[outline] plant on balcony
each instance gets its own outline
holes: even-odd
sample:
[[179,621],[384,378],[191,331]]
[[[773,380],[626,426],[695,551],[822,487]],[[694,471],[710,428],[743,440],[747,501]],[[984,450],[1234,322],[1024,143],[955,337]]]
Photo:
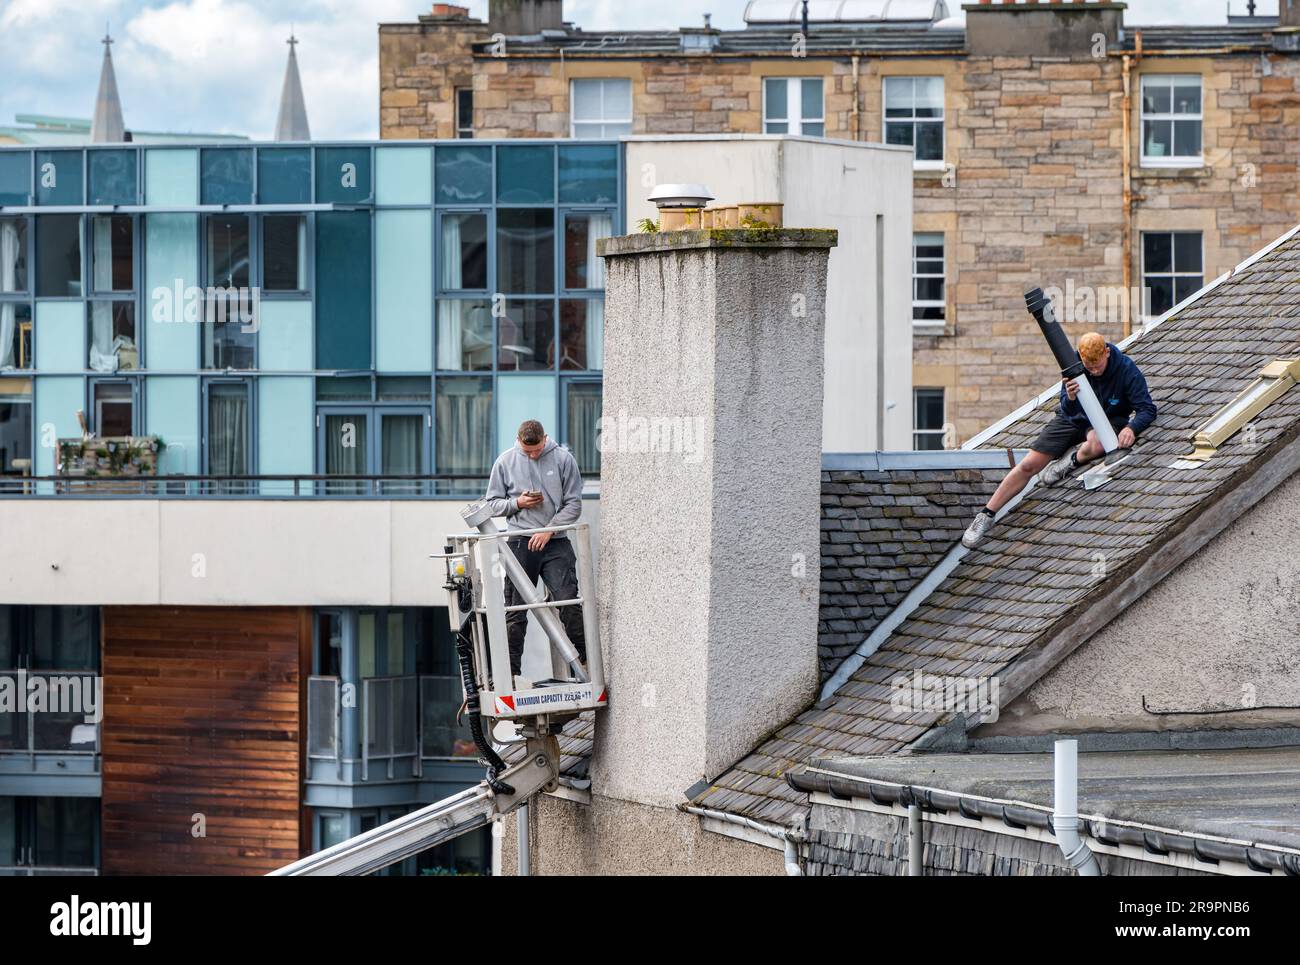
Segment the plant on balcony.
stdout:
[[158,475],[158,456],[166,446],[159,436],[127,437],[58,439],[58,475],[72,478],[102,476],[123,477]]

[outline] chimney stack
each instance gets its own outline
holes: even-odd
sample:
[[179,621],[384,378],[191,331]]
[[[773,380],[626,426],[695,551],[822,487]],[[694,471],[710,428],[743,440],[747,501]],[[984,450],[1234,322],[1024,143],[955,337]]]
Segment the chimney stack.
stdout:
[[1098,34],[1104,36],[1107,50],[1118,44],[1126,4],[1109,0],[1029,0],[1025,2],[981,0],[961,8],[967,13],[966,34],[968,51],[973,56],[1038,56],[1088,58],[1092,56]]
[[494,33],[501,33],[507,36],[526,36],[539,34],[542,30],[563,29],[563,0],[489,0],[489,29]]
[[1300,29],[1300,0],[1279,0],[1279,27]]
[[763,227],[662,232],[616,237],[600,242],[606,273],[599,592],[610,704],[596,725],[592,792],[611,798],[670,808],[683,802],[693,785],[713,779],[816,698],[820,539],[820,484],[826,272],[834,231]]

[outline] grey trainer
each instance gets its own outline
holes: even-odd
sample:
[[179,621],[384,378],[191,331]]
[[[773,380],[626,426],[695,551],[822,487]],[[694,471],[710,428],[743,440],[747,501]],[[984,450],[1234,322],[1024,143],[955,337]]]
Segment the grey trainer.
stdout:
[[1040,471],[1038,479],[1039,485],[1048,486],[1054,485],[1070,473],[1076,467],[1072,462],[1073,451],[1066,454],[1050,463]]
[[976,516],[965,531],[962,537],[962,544],[969,549],[977,546],[994,523],[994,516],[981,511]]

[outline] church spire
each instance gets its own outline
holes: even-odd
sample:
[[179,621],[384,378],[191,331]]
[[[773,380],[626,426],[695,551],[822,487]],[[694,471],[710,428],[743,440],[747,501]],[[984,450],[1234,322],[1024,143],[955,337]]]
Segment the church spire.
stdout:
[[292,33],[287,42],[290,48],[287,66],[283,84],[274,139],[278,141],[307,141],[311,139],[304,98],[296,56],[295,47],[298,42]]
[[92,143],[103,143],[122,142],[126,136],[110,47],[113,42],[106,26],[106,34],[102,41],[104,45],[104,52],[98,89],[92,123],[90,139]]

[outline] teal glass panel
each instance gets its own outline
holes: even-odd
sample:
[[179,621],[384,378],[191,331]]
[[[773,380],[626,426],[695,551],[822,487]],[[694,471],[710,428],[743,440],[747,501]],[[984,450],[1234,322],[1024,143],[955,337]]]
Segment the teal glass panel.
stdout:
[[316,148],[316,198],[317,202],[357,203],[372,200],[370,149],[362,147]]
[[316,219],[316,363],[320,369],[366,369],[371,367],[371,219],[368,211],[354,212],[321,212]]
[[376,368],[380,371],[429,371],[432,367],[433,290],[432,267],[432,213],[429,209],[378,211],[375,216],[376,246]]
[[430,204],[432,192],[432,152],[430,148],[407,147],[377,147],[375,153],[376,203],[381,205],[390,204]]
[[36,202],[40,205],[80,205],[83,201],[83,157],[81,151],[38,151],[35,156],[36,168]]
[[0,153],[0,205],[28,205],[30,200],[31,184],[31,154],[26,152]]
[[262,300],[258,344],[258,368],[263,371],[308,371],[312,369],[312,303],[307,300]]
[[130,150],[96,150],[88,152],[89,164],[89,204],[136,204],[138,199],[137,152]]
[[202,314],[202,298],[198,286],[198,216],[193,214],[149,214],[144,218],[145,274],[145,367],[155,370],[193,370],[197,365],[197,340]]
[[[44,476],[54,475],[56,470],[56,448],[52,442],[58,438],[81,438],[82,432],[76,417],[77,411],[86,409],[83,381],[80,376],[38,376],[35,380],[35,405],[34,438],[35,475]],[[48,432],[47,427],[54,431]]]
[[559,203],[573,204],[578,203],[615,204],[618,197],[618,149],[616,145],[603,145],[586,144],[559,146]]
[[436,204],[490,204],[492,200],[492,149],[488,147],[438,146],[435,157]]
[[497,380],[497,449],[498,453],[513,446],[521,423],[530,419],[539,420],[552,438],[558,441],[561,436],[556,420],[557,406],[557,379],[553,376],[545,375],[500,376]]
[[82,372],[86,367],[86,327],[84,302],[76,301],[37,301],[34,324],[34,341],[36,369],[47,372]]
[[263,148],[258,150],[258,183],[257,188],[258,204],[289,204],[310,203],[312,195],[310,150],[306,148]]
[[518,146],[502,146],[497,149],[497,203],[502,204],[545,204],[554,202],[555,150],[554,145],[522,145]]
[[225,148],[221,149],[204,149],[201,153],[201,181],[200,196],[203,204],[250,204],[253,199],[253,150],[249,148]]
[[[314,468],[315,418],[311,378],[263,376],[257,379],[258,471],[265,475],[313,474]],[[289,494],[293,492],[292,483],[268,481],[261,484],[263,494]],[[299,492],[310,492],[307,487]]]
[[340,376],[336,377],[321,377],[316,379],[316,397],[319,402],[360,401],[368,402],[372,400],[372,383],[369,376]]
[[145,156],[145,202],[150,205],[194,205],[198,203],[198,151],[190,149],[148,149]]
[[145,380],[145,430],[147,434],[160,436],[165,445],[160,457],[159,472],[166,474],[198,474],[201,466],[200,457],[199,390],[198,378],[181,376],[151,376]]

